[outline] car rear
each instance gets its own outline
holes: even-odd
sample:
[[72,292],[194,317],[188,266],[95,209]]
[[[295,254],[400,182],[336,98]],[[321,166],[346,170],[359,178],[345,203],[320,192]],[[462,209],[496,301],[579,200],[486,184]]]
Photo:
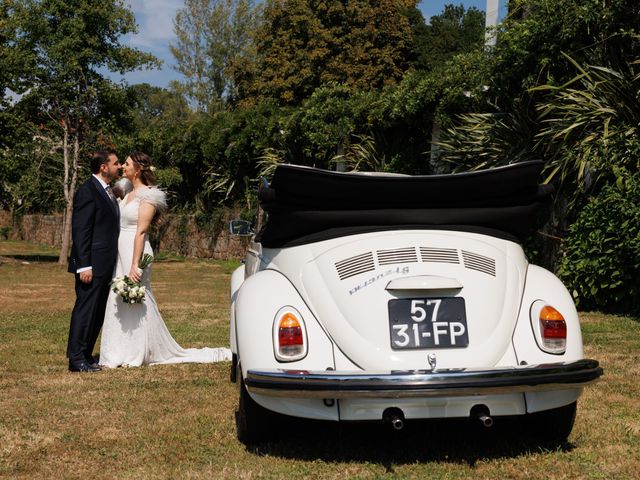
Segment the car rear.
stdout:
[[[281,168],[261,199],[270,216],[267,225],[255,241],[261,243],[259,266],[244,282],[234,303],[239,367],[241,374],[241,397],[268,411],[308,418],[342,421],[385,420],[396,426],[409,419],[467,417],[473,415],[489,425],[494,416],[551,413],[561,416],[564,433],[570,431],[575,413],[575,403],[583,388],[603,373],[596,361],[583,359],[581,331],[572,298],[553,273],[528,264],[521,245],[544,193],[535,188],[540,165],[531,162],[487,174],[400,179],[365,179],[295,167]],[[381,198],[372,198],[379,187]]]

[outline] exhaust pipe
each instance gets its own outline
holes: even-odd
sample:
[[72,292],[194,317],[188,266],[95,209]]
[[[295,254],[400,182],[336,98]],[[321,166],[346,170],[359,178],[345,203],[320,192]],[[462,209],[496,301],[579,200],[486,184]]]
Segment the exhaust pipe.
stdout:
[[478,419],[484,427],[489,428],[493,426],[493,421],[492,417],[482,414],[484,415],[480,415],[477,417]]
[[489,409],[484,405],[477,405],[472,408],[470,413],[472,418],[477,419],[485,428],[489,428],[493,426],[494,421],[490,414]]
[[399,431],[403,429],[405,421],[403,412],[399,408],[393,407],[391,408],[387,408],[383,413],[383,422],[390,425],[394,430]]
[[396,416],[397,417],[392,418],[391,420],[391,424],[394,429],[400,431],[398,430],[402,430],[404,426],[404,421],[403,419]]

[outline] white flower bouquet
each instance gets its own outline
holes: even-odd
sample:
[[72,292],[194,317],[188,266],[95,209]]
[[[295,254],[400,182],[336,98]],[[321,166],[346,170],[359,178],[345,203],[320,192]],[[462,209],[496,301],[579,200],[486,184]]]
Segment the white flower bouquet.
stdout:
[[[120,296],[125,303],[130,304],[137,304],[142,302],[145,300],[146,292],[146,287],[139,282],[134,281],[126,275],[124,276],[114,278],[110,284],[112,291]],[[146,253],[141,256],[139,264],[139,272],[142,274],[143,269],[149,266],[153,261],[153,256]]]
[[122,298],[125,303],[132,304],[140,303],[145,300],[146,291],[146,287],[137,282],[135,282],[125,275],[126,276],[114,278],[111,283],[111,289]]

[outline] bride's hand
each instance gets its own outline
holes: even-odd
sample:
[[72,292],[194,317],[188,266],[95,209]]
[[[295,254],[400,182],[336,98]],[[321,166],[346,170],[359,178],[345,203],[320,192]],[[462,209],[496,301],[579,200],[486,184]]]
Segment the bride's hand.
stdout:
[[142,269],[139,268],[135,266],[132,266],[130,271],[128,275],[130,279],[134,281],[135,282],[139,282],[141,281],[142,273]]

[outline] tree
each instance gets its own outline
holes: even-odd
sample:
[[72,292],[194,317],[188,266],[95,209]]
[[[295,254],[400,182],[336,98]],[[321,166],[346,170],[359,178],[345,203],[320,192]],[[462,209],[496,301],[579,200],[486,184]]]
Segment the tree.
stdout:
[[0,90],[2,93],[2,97],[0,100],[0,115],[6,107],[8,102],[8,94],[7,89],[12,80],[14,63],[12,53],[13,49],[9,47],[11,39],[15,37],[15,30],[14,26],[10,24],[10,17],[12,10],[9,2],[3,1],[0,5]]
[[461,116],[445,134],[443,153],[461,169],[494,166],[535,157],[547,160],[547,181],[553,181],[573,192],[586,191],[603,167],[611,168],[613,157],[629,168],[628,161],[614,154],[616,144],[620,152],[628,151],[623,143],[636,135],[640,109],[637,98],[639,74],[636,61],[640,55],[640,39],[636,32],[640,16],[638,3],[627,0],[616,0],[608,3],[605,8],[598,2],[586,2],[578,0],[520,0],[510,4],[510,16],[502,25],[496,48],[485,58],[489,73],[486,79],[485,105],[477,104],[479,111]]
[[311,0],[269,0],[265,6],[263,23],[257,34],[257,63],[256,72],[249,91],[256,96],[276,99],[283,104],[298,104],[320,86],[333,82],[345,84],[352,90],[380,89],[386,85],[395,84],[408,68],[413,39],[410,22],[406,14],[407,8],[415,8],[417,2],[413,0],[381,0],[377,2],[358,0],[347,2],[336,0],[323,1]]
[[202,146],[202,151],[205,159],[204,163],[209,166],[203,193],[208,196],[208,200],[218,202],[227,202],[236,200],[246,194],[250,181],[257,180],[258,160],[266,150],[272,147],[282,146],[283,126],[287,113],[286,109],[279,107],[272,102],[265,101],[247,108],[240,108],[230,111],[221,112],[205,120],[203,127],[207,135]]
[[17,97],[15,92],[20,91],[27,72],[28,55],[16,48],[17,26],[15,19],[17,14],[14,1],[2,0],[0,4],[0,91],[2,95],[0,99],[0,149],[9,148],[16,140],[15,132],[19,124],[10,107],[15,103]]
[[181,146],[180,137],[187,128],[187,124],[197,115],[189,107],[179,85],[173,84],[167,89],[143,83],[129,86],[126,90],[127,119],[117,135],[117,143],[127,150],[138,150],[143,151],[150,155],[157,166],[164,166],[173,165],[182,154],[179,150]]
[[444,134],[441,147],[443,157],[447,157],[460,169],[501,165],[530,158],[540,158],[546,162],[545,180],[555,185],[556,192],[550,217],[543,229],[546,234],[539,247],[538,260],[550,266],[556,263],[562,237],[592,195],[596,195],[617,178],[616,172],[625,169],[632,172],[638,169],[638,144],[636,140],[640,118],[637,60],[640,55],[640,43],[637,31],[640,20],[640,4],[631,0],[613,0],[605,2],[577,0],[517,0],[509,3],[509,15],[500,27],[497,45],[488,53],[485,64],[489,72],[485,82],[487,88],[472,114],[461,115]]
[[186,0],[184,8],[179,10],[174,21],[174,28],[177,39],[171,50],[177,62],[176,70],[186,77],[185,85],[188,97],[193,103],[198,111],[216,110],[227,101],[233,101],[238,95],[237,77],[246,67],[247,62],[251,63],[254,53],[252,34],[255,30],[259,10],[255,8],[252,0]]
[[484,40],[485,26],[485,14],[474,7],[465,10],[464,6],[448,4],[440,15],[432,16],[429,23],[423,28],[418,22],[414,28],[416,35],[416,68],[430,70],[442,64],[456,54],[470,51],[482,48]]
[[[29,61],[27,73],[17,91],[23,95],[17,105],[28,105],[25,117],[33,126],[34,133],[42,129],[41,135],[51,146],[50,157],[62,156],[61,180],[65,204],[62,245],[58,263],[65,263],[70,245],[73,198],[77,182],[80,156],[91,135],[97,135],[92,128],[101,114],[101,99],[116,92],[117,88],[97,70],[104,68],[121,73],[158,63],[154,57],[121,44],[119,37],[136,31],[133,13],[118,0],[15,0],[13,13],[9,18],[15,33],[10,42]],[[45,130],[36,126],[43,125]]]
[[509,4],[509,14],[499,28],[498,39],[494,54],[493,88],[500,88],[494,93],[507,101],[511,98],[517,98],[527,89],[546,83],[561,84],[574,76],[573,66],[562,55],[567,54],[580,63],[610,65],[615,69],[630,57],[637,58],[640,42],[627,34],[637,34],[640,21],[640,4],[634,0],[610,0],[603,2],[592,0],[512,0]]

